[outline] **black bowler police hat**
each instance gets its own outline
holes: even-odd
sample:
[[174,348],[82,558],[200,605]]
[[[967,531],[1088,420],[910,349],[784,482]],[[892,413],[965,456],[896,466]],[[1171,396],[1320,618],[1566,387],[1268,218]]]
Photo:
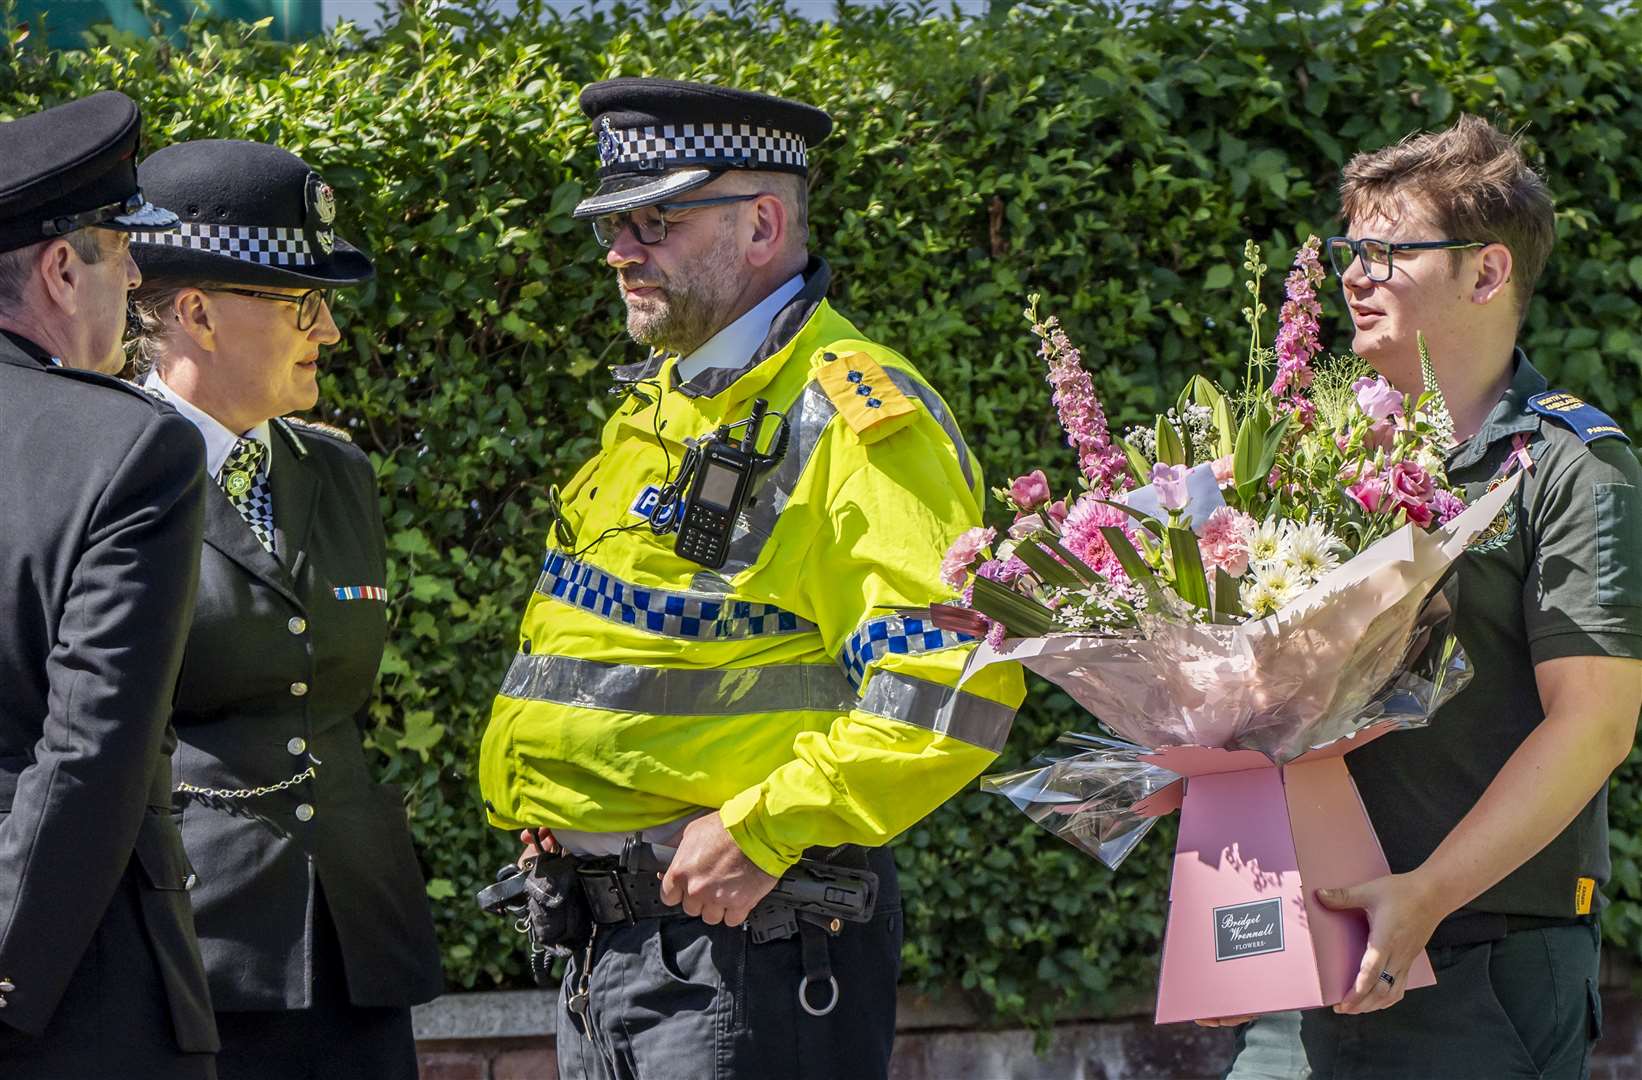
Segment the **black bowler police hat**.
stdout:
[[237,140],[201,140],[176,144],[155,152],[140,164],[145,184],[182,218],[176,232],[137,233],[132,238],[132,254],[147,283],[194,282],[303,288],[354,285],[368,280],[375,274],[370,258],[334,233],[335,191],[297,155],[271,145]]
[[147,202],[138,186],[136,157],[140,131],[140,115],[137,105],[121,92],[107,91],[0,124],[0,252],[7,252],[93,226],[129,231],[166,229],[176,224],[176,216]]
[[703,185],[729,169],[787,172],[805,176],[808,171],[807,148],[829,135],[833,121],[823,110],[799,102],[720,86],[653,78],[618,78],[588,85],[580,95],[580,105],[597,130],[601,183],[596,193],[576,206],[572,217],[585,219],[659,203]]

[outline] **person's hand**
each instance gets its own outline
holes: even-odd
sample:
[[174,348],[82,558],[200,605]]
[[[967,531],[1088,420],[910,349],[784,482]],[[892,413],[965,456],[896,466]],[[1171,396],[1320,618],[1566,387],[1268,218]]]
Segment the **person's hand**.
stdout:
[[1214,1018],[1204,1018],[1194,1021],[1197,1025],[1210,1028],[1223,1027],[1237,1027],[1251,1022],[1257,1017],[1253,1014],[1233,1016]]
[[522,870],[526,861],[540,856],[545,853],[550,855],[558,852],[561,848],[550,829],[545,828],[521,830],[519,839],[524,848],[517,862]]
[[[1368,942],[1355,983],[1344,999],[1333,1007],[1337,1014],[1361,1014],[1387,1008],[1403,999],[1409,969],[1427,944],[1439,921],[1446,913],[1415,874],[1391,874],[1349,888],[1316,890],[1317,899],[1332,911],[1363,910],[1369,919]],[[1389,983],[1381,973],[1391,976]]]
[[718,813],[714,812],[691,821],[684,830],[674,857],[662,879],[661,898],[667,904],[681,904],[687,914],[699,917],[708,924],[740,925],[776,884],[776,879],[759,868],[740,850],[726,830]]

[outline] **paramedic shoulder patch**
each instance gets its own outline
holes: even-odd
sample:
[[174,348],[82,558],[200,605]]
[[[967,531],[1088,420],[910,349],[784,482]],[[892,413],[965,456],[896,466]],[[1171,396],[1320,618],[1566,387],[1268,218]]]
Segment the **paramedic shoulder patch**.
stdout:
[[1526,404],[1531,411],[1563,423],[1571,429],[1587,444],[1602,438],[1616,437],[1627,443],[1631,441],[1624,431],[1605,413],[1576,396],[1562,391],[1548,391],[1529,398]]

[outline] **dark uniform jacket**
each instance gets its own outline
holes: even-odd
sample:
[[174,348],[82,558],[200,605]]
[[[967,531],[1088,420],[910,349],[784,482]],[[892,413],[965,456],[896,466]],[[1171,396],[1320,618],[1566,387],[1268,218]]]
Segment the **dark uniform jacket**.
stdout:
[[[443,988],[431,916],[399,789],[372,781],[360,739],[386,638],[385,545],[372,466],[347,440],[275,420],[269,470],[277,555],[268,554],[217,483],[208,484],[198,603],[188,642],[174,717],[180,740],[174,760],[184,843],[201,878],[192,895],[214,1006],[220,1011],[295,1009],[309,1005],[317,879],[340,940],[351,1001],[361,1006],[405,1006],[429,1000]],[[272,788],[257,795],[202,794],[191,789],[231,792]]]
[[0,1032],[87,1031],[136,1016],[157,1016],[160,1031],[131,1031],[127,1038],[162,1039],[184,1052],[213,1053],[218,1045],[186,893],[191,874],[172,814],[169,757],[175,740],[167,724],[194,590],[204,488],[202,445],[195,428],[170,408],[108,377],[49,366],[0,335]]

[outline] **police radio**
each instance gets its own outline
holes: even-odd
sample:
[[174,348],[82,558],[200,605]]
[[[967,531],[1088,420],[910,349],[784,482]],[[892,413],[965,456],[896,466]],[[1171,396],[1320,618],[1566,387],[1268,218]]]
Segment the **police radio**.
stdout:
[[[661,492],[656,509],[672,508],[685,493],[676,513],[662,515],[663,521],[652,515],[652,527],[662,533],[669,525],[679,530],[673,549],[681,557],[713,570],[724,566],[737,519],[746,505],[757,477],[783,457],[789,436],[786,418],[776,413],[779,426],[769,454],[758,453],[757,442],[768,413],[768,400],[756,399],[747,420],[722,427],[689,445],[676,480]],[[736,429],[744,429],[739,441],[732,436]]]

